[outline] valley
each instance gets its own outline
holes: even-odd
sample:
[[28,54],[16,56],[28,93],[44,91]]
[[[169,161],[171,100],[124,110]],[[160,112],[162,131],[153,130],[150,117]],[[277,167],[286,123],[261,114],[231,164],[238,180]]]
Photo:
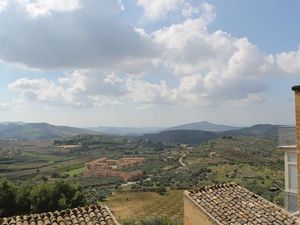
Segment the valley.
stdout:
[[[276,186],[283,187],[284,183],[283,153],[276,149],[277,142],[275,134],[277,130],[269,132],[262,130],[258,133],[252,129],[250,133],[233,134],[228,132],[215,133],[208,139],[203,139],[195,144],[192,140],[190,143],[180,144],[176,141],[152,141],[148,139],[134,137],[87,134],[58,139],[29,141],[6,140],[0,141],[0,177],[7,178],[18,184],[27,182],[34,184],[45,182],[53,182],[61,180],[79,183],[83,188],[83,192],[89,204],[100,202],[111,207],[117,217],[121,222],[131,218],[140,219],[149,216],[165,215],[181,224],[183,211],[182,198],[183,190],[227,182],[236,182],[269,200],[281,205],[283,204],[283,197],[280,191],[272,189]],[[144,163],[118,169],[121,173],[127,173],[133,171],[142,171],[142,176],[128,182],[116,177],[90,177],[85,175],[85,163],[104,157],[110,159],[117,160],[121,158],[143,157]]]

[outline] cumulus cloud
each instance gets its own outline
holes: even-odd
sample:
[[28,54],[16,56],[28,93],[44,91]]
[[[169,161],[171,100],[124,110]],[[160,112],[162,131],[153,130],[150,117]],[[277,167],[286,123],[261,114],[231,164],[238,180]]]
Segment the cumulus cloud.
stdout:
[[28,0],[19,0],[19,4],[23,7],[30,16],[34,18],[37,17],[42,16],[51,15],[52,12],[71,12],[79,9],[80,7],[80,1],[78,0],[36,0],[32,1]]
[[[51,69],[74,68],[72,69],[92,68],[118,65],[119,66],[135,59],[140,60],[151,57],[156,53],[155,47],[150,39],[137,32],[133,27],[119,19],[118,15],[122,8],[118,0],[87,0],[80,4],[79,0],[54,0],[50,1],[46,0],[31,1],[23,0],[21,5],[14,1],[10,2],[10,6],[5,10],[0,13],[0,42],[6,44],[0,45],[0,60],[5,62],[23,65],[30,68]],[[28,14],[32,16],[39,17],[33,19]],[[60,13],[64,11],[69,11],[66,13]]]
[[186,2],[183,7],[181,13],[182,11],[182,15],[186,17],[191,17],[196,14],[199,14],[201,12],[201,8],[200,6],[196,6],[196,7],[191,4],[190,2]]
[[86,71],[75,71],[74,73],[63,76],[54,81],[46,79],[36,79],[22,78],[17,80],[9,85],[9,90],[20,93],[22,98],[42,102],[42,103],[66,105],[74,107],[90,107],[94,106],[99,107],[120,105],[126,103],[152,104],[152,103],[160,101],[166,102],[165,98],[168,98],[168,88],[164,80],[157,84],[148,82],[138,78],[133,78],[126,76],[121,77],[114,74],[104,74],[103,71],[96,70],[90,71],[84,70]]
[[160,19],[160,18],[165,16],[169,13],[176,10],[183,4],[185,0],[150,0],[152,1],[146,0],[137,0],[137,4],[142,7],[143,7],[145,14],[146,17],[152,20]]
[[42,78],[43,79],[37,79],[21,78],[8,85],[9,90],[19,92],[23,98],[41,102],[51,104],[69,105],[75,107],[83,107],[111,105],[116,105],[116,101],[110,101],[115,97],[121,96],[123,93],[122,87],[118,86],[117,82],[107,82],[112,80],[111,75],[106,76],[101,74],[101,76],[98,75],[99,72],[83,71],[76,71],[71,74],[61,77],[54,81]]
[[[20,34],[26,34],[23,42],[23,36],[12,37],[14,41],[8,42],[8,46],[0,46],[0,58],[32,67],[45,68],[81,68],[72,73],[61,77],[56,80],[46,79],[33,79],[25,78],[19,79],[9,85],[10,90],[18,92],[24,98],[50,104],[58,104],[76,107],[91,107],[116,106],[124,104],[134,104],[141,108],[162,104],[173,104],[199,106],[216,105],[224,102],[240,106],[253,103],[259,103],[264,100],[263,94],[268,88],[263,79],[273,73],[294,73],[300,70],[299,62],[300,51],[283,53],[275,55],[263,53],[258,47],[245,37],[237,38],[222,30],[211,31],[207,28],[215,18],[216,14],[213,6],[205,2],[196,8],[186,3],[183,13],[188,17],[202,13],[194,18],[187,18],[180,22],[148,33],[142,28],[138,29],[118,21],[116,14],[120,8],[118,1],[94,1],[88,0],[80,9],[70,13],[71,17],[61,15],[57,21],[50,15],[34,19],[30,18],[25,21],[34,32],[37,27],[48,32],[50,36],[42,36],[30,44],[26,41],[34,37],[25,29]],[[160,12],[149,17],[156,18],[176,10],[170,6],[166,6],[173,1],[150,1],[148,10],[158,7]],[[146,1],[138,0],[138,4],[146,7]],[[12,46],[20,51],[16,54],[10,50]],[[99,6],[104,6],[100,13],[94,9]],[[3,30],[8,30],[8,37],[14,33],[7,27]],[[0,41],[5,35],[0,29]],[[60,29],[58,22],[62,22],[64,30]],[[50,44],[45,44],[44,37],[47,37]],[[88,18],[93,14],[93,22]],[[29,49],[33,51],[32,55],[28,53]],[[33,49],[33,45],[37,46],[38,50]],[[183,5],[183,0],[177,2]],[[43,27],[45,23],[50,26]]]
[[213,32],[208,31],[208,26],[215,17],[215,12],[213,7],[205,2],[202,6],[203,13],[200,17],[193,19],[188,19],[178,24],[155,31],[152,35],[156,42],[166,47],[160,59],[177,77],[179,81],[179,85],[172,90],[172,99],[176,99],[186,103],[202,105],[213,104],[228,100],[239,100],[247,99],[251,96],[266,91],[267,87],[262,82],[262,76],[268,74],[272,67],[272,61],[253,44],[246,38],[236,38],[227,33],[220,30]]
[[289,74],[300,73],[300,45],[297,51],[284,52],[276,55],[277,61],[280,68],[280,69]]
[[0,0],[0,12],[4,10],[4,8],[5,10],[8,4],[8,0]]

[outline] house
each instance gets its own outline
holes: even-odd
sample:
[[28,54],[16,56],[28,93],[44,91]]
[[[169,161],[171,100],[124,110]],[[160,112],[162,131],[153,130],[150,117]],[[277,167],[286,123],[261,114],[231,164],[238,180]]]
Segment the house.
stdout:
[[3,225],[76,225],[74,224],[83,225],[120,225],[110,210],[106,206],[92,205],[93,206],[70,209],[68,209],[61,211],[50,212],[38,214],[26,215],[17,216],[5,218],[0,218],[0,224]]
[[284,193],[285,197],[285,208],[292,212],[298,212],[300,204],[300,198],[298,198],[299,188],[300,188],[299,181],[300,183],[299,174],[299,165],[300,157],[299,153],[300,145],[300,85],[292,87],[295,97],[295,111],[296,127],[284,127],[279,130],[279,146],[278,148],[284,152],[285,172],[285,189]]
[[279,129],[278,142],[279,142],[278,149],[284,152],[284,159],[285,177],[284,200],[285,207],[288,211],[292,212],[296,212],[298,210],[297,203],[297,163],[296,142],[295,127],[282,127]]

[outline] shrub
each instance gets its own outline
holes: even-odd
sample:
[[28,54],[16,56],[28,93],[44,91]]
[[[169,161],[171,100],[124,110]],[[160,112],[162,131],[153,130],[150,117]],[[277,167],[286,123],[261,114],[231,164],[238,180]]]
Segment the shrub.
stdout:
[[141,221],[141,225],[175,225],[177,224],[168,218],[166,217],[154,217],[152,218],[147,218]]

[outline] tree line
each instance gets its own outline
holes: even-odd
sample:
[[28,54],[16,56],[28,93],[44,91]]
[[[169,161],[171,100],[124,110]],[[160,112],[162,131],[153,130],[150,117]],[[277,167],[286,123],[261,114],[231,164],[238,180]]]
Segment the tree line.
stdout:
[[6,179],[0,179],[0,217],[5,217],[20,214],[38,213],[58,210],[62,210],[68,208],[74,208],[80,206],[85,206],[86,200],[81,187],[78,183],[73,183],[62,181],[62,180],[51,183],[47,182],[44,182],[36,184],[32,184],[24,183],[20,185],[17,185],[10,181]]

